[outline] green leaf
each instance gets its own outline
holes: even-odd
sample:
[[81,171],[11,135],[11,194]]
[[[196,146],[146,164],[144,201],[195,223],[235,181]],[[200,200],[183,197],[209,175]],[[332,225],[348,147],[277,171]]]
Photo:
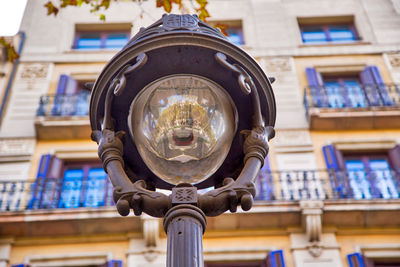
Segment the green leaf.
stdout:
[[101,21],[105,21],[106,19],[105,15],[104,14],[100,14],[99,17],[99,18]]

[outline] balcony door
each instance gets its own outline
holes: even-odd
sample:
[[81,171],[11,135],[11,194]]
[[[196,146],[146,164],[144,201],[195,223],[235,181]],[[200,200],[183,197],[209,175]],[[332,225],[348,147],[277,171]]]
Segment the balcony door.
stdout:
[[375,199],[379,198],[386,199],[396,199],[400,198],[400,145],[397,145],[393,148],[386,151],[341,151],[336,149],[335,145],[328,145],[323,147],[323,152],[327,168],[329,172],[334,195],[340,198],[369,199]]
[[37,178],[32,189],[32,197],[28,205],[28,209],[43,209],[66,208],[91,207],[108,206],[113,205],[112,194],[112,186],[107,177],[99,160],[80,161],[74,160],[69,161],[60,159],[52,155],[47,154],[42,156],[39,166]]
[[329,107],[336,108],[351,107],[353,108],[366,107],[367,105],[364,93],[358,76],[354,75],[352,76],[332,77],[328,77],[324,79],[328,99]]
[[399,193],[396,188],[393,175],[387,157],[383,156],[361,156],[356,157],[345,157],[345,165],[350,185],[354,194],[354,198],[358,199],[384,198],[384,199],[397,198],[399,197]]
[[321,73],[314,68],[306,68],[306,74],[309,86],[306,90],[306,96],[308,93],[312,101],[311,106],[322,108],[363,108],[373,106],[392,106],[393,102],[390,96],[394,96],[397,95],[393,91],[389,92],[390,86],[385,85],[378,69],[376,66],[367,66],[365,69],[359,72],[347,72],[341,71],[333,73]]
[[63,178],[63,184],[61,193],[61,197],[59,205],[60,208],[94,207],[103,206],[106,193],[106,174],[101,166],[94,166],[90,164],[83,164],[85,165],[78,166],[66,167]]
[[54,96],[54,103],[51,112],[52,116],[88,116],[88,108],[89,104],[90,92],[85,88],[84,84],[92,81],[78,81],[69,75],[61,74],[59,80],[56,93]]

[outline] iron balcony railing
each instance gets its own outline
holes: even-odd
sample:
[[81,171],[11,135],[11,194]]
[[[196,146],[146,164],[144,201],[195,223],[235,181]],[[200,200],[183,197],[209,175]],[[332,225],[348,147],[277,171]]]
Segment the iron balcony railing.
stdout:
[[45,178],[47,179],[39,179],[35,182],[15,181],[8,181],[0,182],[0,211],[14,211],[25,210],[46,209],[92,207],[110,206],[114,205],[112,197],[112,186],[108,179],[95,179],[87,178],[70,180],[66,181],[62,179]]
[[376,107],[400,107],[400,85],[396,84],[372,84],[364,85],[360,84],[358,85],[348,86],[344,85],[314,86],[305,87],[304,94],[304,104],[308,113],[309,108],[334,108],[338,109],[347,108],[354,108],[358,109]]
[[[400,199],[400,170],[386,170],[364,171],[306,170],[276,171],[261,173],[256,182],[257,192],[256,201],[288,201],[311,200],[366,199]],[[11,211],[44,209],[92,207],[110,206],[114,205],[112,198],[112,186],[107,179],[88,180],[88,179],[69,181],[63,181],[63,179],[40,179],[35,182],[14,181],[0,182],[0,211]]]
[[89,108],[90,92],[86,91],[82,91],[75,94],[67,94],[45,95],[41,96],[38,109],[37,110],[37,116],[87,116],[88,114]]
[[256,182],[257,190],[257,200],[292,200],[333,199],[396,199],[400,197],[400,170],[395,170],[383,169],[385,170],[364,171],[366,170],[352,171],[318,170],[302,170],[280,171],[265,172],[260,174]]

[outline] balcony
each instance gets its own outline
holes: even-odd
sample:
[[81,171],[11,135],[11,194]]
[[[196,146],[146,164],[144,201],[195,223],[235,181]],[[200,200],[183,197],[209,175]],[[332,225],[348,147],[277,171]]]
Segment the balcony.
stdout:
[[90,129],[88,116],[90,92],[86,91],[82,91],[75,94],[61,95],[63,94],[51,95],[45,95],[40,98],[39,107],[38,106],[35,122],[35,128],[38,139],[42,140],[51,139],[55,140],[66,139],[74,139],[88,138],[91,132]]
[[44,209],[48,210],[53,209],[92,208],[112,206],[114,205],[112,197],[112,187],[108,180],[100,179],[87,178],[64,181],[61,179],[53,179],[47,178],[45,179],[38,179],[35,183],[22,181],[16,181],[0,182],[0,212],[13,211],[36,210]]
[[370,199],[400,199],[400,170],[386,170],[364,171],[365,170],[356,171],[313,170],[295,171],[278,171],[262,174],[256,183],[258,190],[256,200],[269,201],[277,200],[282,201],[317,200],[332,200],[351,199],[355,200]]
[[[361,173],[347,172],[338,172],[323,170],[305,170],[303,171],[277,171],[261,174],[257,182],[258,192],[254,206],[249,212],[243,212],[239,210],[236,214],[226,213],[220,216],[207,218],[209,230],[267,229],[266,228],[280,229],[283,233],[287,233],[287,227],[300,227],[302,218],[301,201],[314,200],[323,203],[323,223],[328,226],[343,227],[398,227],[400,220],[398,213],[400,209],[399,188],[399,171]],[[108,182],[103,183],[89,182],[85,179],[67,183],[61,179],[43,179],[34,183],[20,181],[0,182],[0,234],[19,236],[35,236],[44,235],[48,236],[67,235],[88,235],[100,232],[104,234],[110,233],[139,232],[141,227],[140,218],[136,216],[120,217],[116,211],[111,198],[112,187]]]
[[372,129],[395,128],[400,128],[400,85],[396,84],[367,84],[369,85],[345,86],[310,86],[305,88],[304,93],[304,103],[306,110],[306,115],[310,125],[310,129],[316,130],[351,129]]
[[[313,170],[298,171],[274,171],[260,175],[256,182],[257,192],[256,201],[270,202],[277,201],[324,200],[359,200],[400,199],[400,171],[393,170],[371,171],[351,171]],[[47,178],[38,180],[34,183],[21,181],[0,182],[0,211],[14,211],[44,209],[50,209],[93,208],[114,205],[112,199],[112,187],[108,180],[100,179],[96,180],[87,178],[64,181],[60,179]]]

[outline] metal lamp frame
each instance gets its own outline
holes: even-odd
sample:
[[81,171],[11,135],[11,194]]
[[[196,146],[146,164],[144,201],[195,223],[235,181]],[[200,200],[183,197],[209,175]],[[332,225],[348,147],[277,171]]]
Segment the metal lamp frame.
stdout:
[[[268,152],[268,141],[274,137],[275,103],[270,82],[256,62],[242,50],[231,43],[218,31],[202,22],[194,15],[164,15],[162,19],[147,28],[143,28],[107,65],[95,83],[90,105],[90,113],[92,137],[99,145],[98,152],[114,188],[113,196],[118,212],[123,216],[127,216],[132,208],[135,215],[140,215],[144,212],[151,216],[164,218],[164,225],[168,238],[167,266],[175,267],[202,266],[202,235],[206,228],[206,216],[217,216],[227,211],[236,212],[238,204],[245,211],[251,209],[256,191],[254,182]],[[153,50],[176,46],[187,47],[200,47],[210,52],[213,57],[204,60],[215,62],[231,75],[228,79],[236,79],[236,83],[242,94],[251,96],[252,120],[248,129],[241,129],[240,134],[244,142],[242,143],[243,167],[236,178],[225,177],[220,184],[214,184],[217,188],[202,194],[198,193],[196,187],[190,184],[180,184],[172,188],[172,192],[169,196],[155,191],[154,184],[144,179],[132,178],[126,159],[127,149],[124,144],[127,140],[125,131],[118,128],[118,120],[112,110],[118,109],[116,99],[126,91],[133,72],[137,73],[153,59],[149,55]],[[191,238],[178,238],[187,234]],[[179,253],[179,249],[185,249],[185,253]]]

